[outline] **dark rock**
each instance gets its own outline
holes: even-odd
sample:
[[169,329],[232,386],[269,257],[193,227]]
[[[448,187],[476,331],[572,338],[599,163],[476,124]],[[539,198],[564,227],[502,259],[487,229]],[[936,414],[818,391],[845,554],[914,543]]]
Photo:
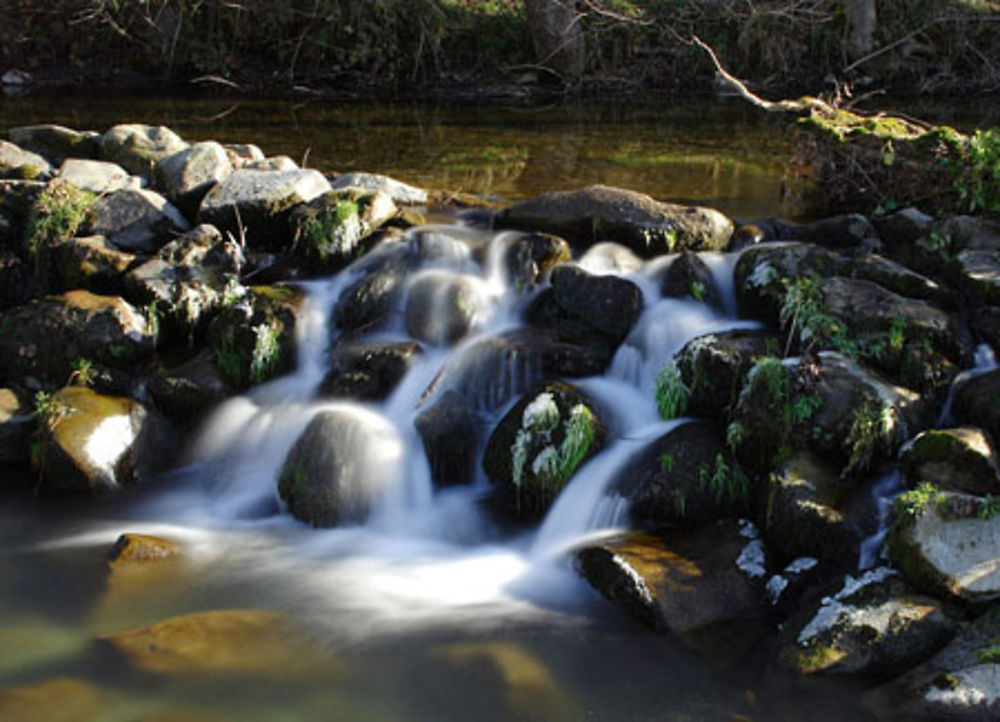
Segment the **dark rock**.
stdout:
[[531,289],[544,281],[550,271],[558,264],[568,261],[570,257],[570,248],[565,240],[553,235],[541,233],[533,233],[519,236],[504,250],[502,262],[506,273],[507,283],[519,292]]
[[688,250],[722,250],[727,246],[733,231],[733,223],[719,212],[708,208],[688,207],[659,202],[646,195],[626,190],[603,186],[592,186],[582,190],[545,194],[504,209],[496,219],[503,226],[554,233],[574,243],[586,245],[601,241],[623,242],[639,255],[647,258],[666,253]]
[[616,344],[624,340],[638,319],[643,307],[643,298],[640,289],[633,282],[614,276],[595,276],[573,266],[561,265],[553,269],[550,276],[554,301],[569,316],[585,324],[599,333],[606,335]]
[[156,406],[174,421],[186,426],[195,425],[217,405],[234,393],[214,364],[214,357],[208,349],[175,367],[157,371],[147,376],[147,389]]
[[1000,305],[1000,250],[963,250],[954,256],[949,267],[949,273],[956,284],[974,305]]
[[849,248],[858,246],[875,235],[875,231],[866,216],[855,213],[830,217],[808,224],[798,224],[779,219],[773,219],[771,223],[775,233],[777,240],[787,240],[813,244],[830,248]]
[[745,250],[740,256],[734,270],[734,279],[736,294],[741,314],[771,323],[776,325],[782,303],[789,282],[799,278],[811,276],[824,277],[833,275],[839,259],[831,251],[815,245],[798,243],[764,243]]
[[72,158],[95,159],[100,155],[101,135],[93,131],[78,131],[54,124],[44,124],[40,125],[13,127],[8,132],[9,140],[21,147],[52,159],[57,162],[64,159]]
[[367,258],[360,278],[343,291],[334,309],[333,317],[336,327],[345,333],[375,327],[384,321],[394,311],[401,296],[410,261],[408,250],[404,244],[390,243],[378,247]]
[[630,515],[634,523],[644,530],[676,525],[696,525],[747,513],[752,497],[751,483],[720,438],[714,425],[703,421],[693,421],[680,424],[649,444],[630,459],[628,463],[614,478],[611,488],[628,502]]
[[993,349],[1000,349],[1000,307],[992,306],[983,306],[973,310],[969,322],[971,330],[978,342],[987,344]]
[[478,279],[443,271],[426,271],[410,284],[405,309],[406,331],[414,338],[432,345],[451,345],[468,334],[481,316],[484,306],[483,292]]
[[947,429],[934,429],[923,432],[912,439],[900,451],[900,467],[910,488],[915,488],[924,483],[929,483],[942,490],[964,492],[981,496],[1000,493],[1000,471],[995,450],[989,438],[979,429],[972,427],[962,427]]
[[471,484],[475,477],[475,469],[479,448],[478,419],[469,402],[456,391],[446,390],[438,396],[433,404],[419,413],[414,422],[422,441],[434,484],[439,487]]
[[892,292],[909,298],[928,301],[946,308],[955,307],[958,299],[955,292],[922,275],[915,272],[895,261],[873,253],[865,253],[851,259],[848,268],[851,277],[872,282]]
[[320,388],[320,393],[325,396],[374,401],[386,398],[395,388],[405,375],[421,351],[420,345],[414,342],[360,341],[342,339],[335,346],[331,355],[331,368]]
[[136,256],[119,250],[110,244],[104,236],[94,236],[65,238],[50,246],[50,256],[51,264],[48,285],[50,289],[84,289],[97,294],[120,296],[125,294],[124,273],[136,261]]
[[121,190],[99,198],[92,207],[93,218],[90,227],[93,233],[106,236],[111,244],[122,250],[140,253],[154,253],[178,234],[190,229],[190,224],[178,209],[161,196],[151,191],[141,190]]
[[996,369],[974,376],[958,385],[954,392],[952,408],[952,414],[958,423],[979,427],[989,433],[994,444],[1000,444],[1000,404],[996,403],[1000,396],[1000,369]]
[[910,246],[930,232],[934,219],[913,206],[887,215],[876,216],[872,219],[879,236],[887,248],[891,251],[903,246]]
[[18,392],[8,388],[0,388],[0,462],[7,464],[26,464],[29,460],[30,443],[36,428],[36,421],[31,408]]
[[678,298],[692,298],[697,301],[702,302],[718,310],[723,310],[723,301],[710,270],[706,263],[695,253],[686,252],[679,255],[670,265],[665,272],[661,282],[661,291],[664,296]]

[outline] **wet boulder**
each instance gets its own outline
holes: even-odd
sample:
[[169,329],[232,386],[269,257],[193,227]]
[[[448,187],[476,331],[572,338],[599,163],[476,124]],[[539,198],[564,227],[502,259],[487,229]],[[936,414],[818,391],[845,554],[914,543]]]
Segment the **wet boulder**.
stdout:
[[330,369],[320,387],[320,394],[335,398],[348,398],[370,401],[385,399],[396,387],[422,352],[421,345],[411,341],[374,341],[342,339],[334,346],[331,356]]
[[744,652],[763,632],[762,620],[765,609],[763,592],[764,554],[759,541],[744,535],[745,526],[730,521],[706,526],[696,530],[673,531],[665,535],[632,533],[585,547],[576,553],[575,564],[582,576],[605,597],[632,617],[652,628],[675,634],[684,642],[717,654],[719,644],[725,645],[730,653]]
[[0,313],[0,374],[9,379],[31,377],[58,384],[64,383],[73,371],[73,362],[80,357],[114,368],[132,370],[150,355],[155,345],[155,335],[147,317],[121,298],[96,295],[80,289],[45,298]]
[[172,420],[186,426],[194,425],[206,416],[211,409],[232,395],[233,391],[216,365],[214,355],[207,349],[174,367],[156,370],[147,377],[147,389],[156,407]]
[[141,186],[141,179],[136,176],[131,176],[127,171],[117,164],[103,161],[80,159],[66,159],[58,170],[58,176],[82,190],[99,194],[106,194],[125,189],[139,190]]
[[966,721],[970,722],[997,718],[1000,714],[1000,648],[996,645],[1000,634],[1000,610],[994,609],[981,615],[968,625],[941,651],[908,673],[874,690],[866,696],[866,705],[878,714],[880,719],[895,719],[901,714],[913,719]]
[[725,418],[735,406],[746,376],[756,361],[765,356],[775,354],[780,346],[777,336],[768,332],[753,330],[734,330],[696,337],[687,343],[677,355],[676,362],[681,378],[688,390],[688,395],[685,413],[695,416]]
[[79,131],[55,124],[41,124],[11,128],[8,132],[8,137],[11,142],[25,149],[59,161],[70,158],[94,159],[99,158],[101,135],[93,131]]
[[894,503],[894,519],[887,538],[887,545],[893,565],[902,571],[908,582],[918,589],[937,596],[956,598],[969,603],[988,603],[1000,598],[1000,570],[996,562],[1000,555],[1000,520],[996,501],[991,497],[978,497],[962,493],[941,491],[930,485],[923,485],[898,497]]
[[914,207],[908,207],[890,214],[873,216],[872,221],[884,245],[891,251],[904,246],[909,246],[926,236],[931,230],[935,218]]
[[288,453],[281,470],[278,482],[278,491],[293,517],[318,527],[325,527],[362,522],[399,472],[402,449],[394,430],[385,420],[372,414],[345,410],[320,411],[310,422]]
[[671,262],[664,274],[660,284],[661,293],[666,297],[679,298],[690,298],[719,310],[723,309],[722,298],[707,264],[695,253],[686,252],[681,254]]
[[571,265],[560,265],[553,269],[550,276],[553,299],[561,311],[572,319],[607,337],[616,345],[626,337],[639,318],[643,307],[643,298],[640,289],[633,282],[614,276],[595,276]]
[[616,475],[610,488],[627,501],[631,519],[639,528],[652,530],[671,525],[696,525],[746,513],[751,503],[751,483],[720,438],[714,424],[702,421],[691,421],[674,427],[636,453]]
[[98,294],[124,296],[124,278],[126,270],[136,261],[136,256],[118,249],[100,234],[82,237],[72,237],[59,240],[50,247],[50,265],[47,283],[48,289],[84,289]]
[[478,419],[471,404],[459,393],[449,389],[436,396],[434,402],[416,416],[414,423],[422,442],[434,484],[439,487],[471,484],[475,477],[475,469],[479,448]]
[[389,196],[382,193],[351,190],[334,190],[326,193],[295,209],[289,217],[295,240],[295,255],[306,272],[312,274],[328,272],[342,268],[366,253],[373,245],[373,233],[396,214],[398,209]]
[[107,556],[107,565],[113,570],[159,562],[178,557],[181,553],[181,549],[176,543],[161,537],[132,533],[124,533],[119,536],[109,550]]
[[167,198],[190,217],[195,214],[203,198],[213,186],[227,177],[234,171],[228,155],[222,145],[216,142],[199,142],[161,159],[155,165],[153,175],[155,185]]
[[498,486],[517,519],[526,520],[541,518],[581,464],[603,448],[608,433],[593,402],[581,392],[568,384],[553,382],[537,386],[519,400],[501,420],[488,439],[483,459],[483,468],[491,481]]
[[188,147],[187,143],[171,130],[163,126],[157,127],[139,124],[122,124],[110,128],[101,138],[101,159],[116,163],[135,175],[151,180],[154,167],[161,160]]
[[407,332],[414,338],[432,345],[451,345],[467,335],[474,327],[481,317],[485,308],[485,289],[478,278],[441,271],[427,271],[419,275],[409,286],[405,308],[405,321]]
[[135,479],[140,462],[143,434],[150,433],[147,426],[153,422],[145,408],[137,402],[126,398],[104,396],[84,387],[68,387],[37,401],[36,411],[39,416],[41,444],[39,458],[41,477],[40,489],[46,493],[67,494],[92,493],[117,489]]
[[903,297],[926,301],[944,308],[953,308],[958,300],[955,292],[893,260],[874,253],[864,253],[851,259],[846,271],[850,277],[871,282]]
[[135,669],[162,676],[192,676],[198,678],[217,676],[269,679],[275,676],[286,679],[316,673],[330,662],[329,658],[308,640],[302,631],[285,616],[274,612],[243,609],[226,609],[200,612],[169,618],[148,626],[121,631],[101,638],[101,643],[116,652]]
[[334,309],[333,318],[335,326],[343,332],[374,328],[387,319],[396,307],[402,295],[410,260],[406,246],[400,243],[387,243],[376,249],[364,259],[359,278],[343,291]]
[[9,388],[0,388],[0,462],[17,464],[26,463],[29,459],[30,442],[36,426],[33,410],[19,392]]
[[853,578],[848,574],[839,589],[800,614],[783,630],[779,658],[783,666],[800,674],[850,674],[871,677],[889,677],[900,673],[929,658],[950,641],[958,627],[940,601],[911,591],[897,572],[887,567],[880,567]]
[[52,174],[52,167],[46,159],[35,153],[24,150],[12,143],[0,139],[0,178],[19,180],[44,180]]
[[91,212],[93,217],[90,227],[93,233],[106,236],[111,244],[122,250],[138,253],[155,253],[175,236],[190,229],[190,224],[176,207],[157,193],[146,190],[121,190],[99,198],[94,204]]
[[932,484],[942,490],[964,492],[981,496],[1000,493],[1000,470],[994,446],[982,430],[972,427],[961,427],[945,429],[932,429],[921,433],[909,441],[900,451],[900,466],[909,488],[916,488],[925,483]]
[[554,266],[570,260],[570,251],[568,243],[560,237],[543,233],[533,233],[518,236],[504,250],[502,262],[508,284],[518,292],[529,290],[542,283]]
[[252,286],[234,303],[223,307],[209,325],[207,336],[217,367],[228,384],[239,391],[294,370],[296,362],[296,327],[302,300],[301,292],[286,286]]
[[1000,369],[995,369],[974,376],[959,384],[955,390],[951,409],[953,417],[958,423],[982,428],[989,434],[994,444],[1000,444],[1000,404],[996,403],[1000,396]]
[[301,204],[308,202],[330,190],[329,182],[316,170],[255,170],[244,168],[233,173],[213,187],[203,199],[198,212],[198,221],[214,225],[224,232],[232,233],[236,238],[244,238],[248,248],[284,251],[291,247],[292,237],[288,225],[288,212]]
[[358,189],[383,194],[389,197],[393,203],[401,205],[422,205],[427,203],[428,197],[427,191],[383,175],[359,172],[353,172],[338,175],[331,184],[334,189]]
[[856,500],[858,494],[867,495],[867,487],[859,492],[854,484],[845,482],[831,465],[807,452],[798,452],[772,472],[768,479],[767,504],[763,525],[763,534],[770,547],[785,559],[807,557],[816,559],[824,571],[846,571],[857,568],[860,544],[867,535]]
[[215,227],[203,224],[166,244],[152,257],[128,272],[124,279],[128,297],[135,302],[145,305],[155,304],[156,313],[160,322],[161,342],[176,340],[189,343],[205,330],[208,323],[225,305],[235,303],[246,291],[239,283],[240,261],[239,250],[223,239],[221,234]]
[[575,191],[548,193],[516,204],[501,211],[496,220],[503,226],[551,233],[564,237],[572,243],[586,246],[601,241],[614,241],[625,244],[641,257],[647,258],[671,252],[726,249],[733,231],[732,221],[716,210],[699,207],[689,207],[656,201],[648,195],[622,189],[598,185]]
[[772,228],[776,240],[802,242],[830,248],[853,248],[873,239],[877,239],[877,234],[867,217],[861,214],[853,213],[828,217],[811,223],[800,224],[781,219],[770,219],[768,225]]

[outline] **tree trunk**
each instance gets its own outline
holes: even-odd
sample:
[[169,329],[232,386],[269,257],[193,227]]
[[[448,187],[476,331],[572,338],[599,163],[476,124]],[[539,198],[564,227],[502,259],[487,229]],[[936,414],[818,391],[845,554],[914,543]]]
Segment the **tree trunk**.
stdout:
[[573,0],[525,0],[526,11],[535,54],[539,64],[552,69],[569,79],[576,79],[583,73],[586,62],[586,52],[585,39],[581,22],[582,16],[575,8]]

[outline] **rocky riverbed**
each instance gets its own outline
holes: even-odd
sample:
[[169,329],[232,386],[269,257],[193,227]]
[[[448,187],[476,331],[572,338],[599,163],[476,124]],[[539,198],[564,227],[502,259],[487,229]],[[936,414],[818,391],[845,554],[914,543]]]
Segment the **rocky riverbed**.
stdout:
[[[602,186],[548,193],[509,206],[365,173],[328,175],[251,146],[188,141],[164,126],[120,125],[101,133],[45,125],[10,129],[0,147],[0,458],[14,470],[4,481],[44,505],[69,495],[97,508],[123,488],[159,485],[218,407],[301,368],[306,339],[322,348],[312,400],[331,403],[297,426],[270,481],[270,511],[320,528],[360,525],[382,512],[398,464],[394,429],[372,409],[402,397],[408,383],[420,385],[409,431],[429,470],[431,495],[489,480],[488,517],[502,530],[532,529],[630,433],[623,411],[583,382],[615,368],[637,347],[636,385],[666,424],[610,471],[601,488],[627,511],[628,533],[571,546],[575,569],[624,613],[716,660],[761,659],[793,675],[850,675],[864,681],[873,714],[980,719],[999,715],[1000,473],[1000,373],[990,351],[1000,347],[1000,224],[987,216],[931,216],[914,207],[878,215],[844,214],[801,225],[780,218],[732,219],[714,209],[673,204],[625,189]],[[306,676],[331,667],[267,612],[207,611],[108,636],[103,642],[137,669],[168,675],[192,666],[251,676],[275,664]],[[749,324],[696,335],[665,355],[647,320],[663,299],[678,299],[709,314],[736,314]],[[168,539],[134,537],[115,546],[113,565],[163,564],[184,552]],[[317,279],[334,279],[329,318],[318,330],[310,321],[310,289]],[[23,703],[29,688],[0,692],[0,714]],[[502,304],[506,321],[483,334],[485,308]],[[218,654],[209,660],[191,640],[201,639]],[[247,663],[257,652],[278,662]],[[896,497],[880,515],[881,498]]]

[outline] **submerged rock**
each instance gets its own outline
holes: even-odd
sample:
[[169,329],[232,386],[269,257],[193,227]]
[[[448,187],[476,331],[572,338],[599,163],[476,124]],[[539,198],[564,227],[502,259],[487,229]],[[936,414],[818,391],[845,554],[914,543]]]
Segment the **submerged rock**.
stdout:
[[785,667],[801,674],[850,674],[887,677],[897,674],[928,658],[948,643],[957,630],[957,622],[950,618],[939,600],[913,593],[894,570],[883,567],[862,574],[856,580],[848,575],[837,592],[824,598],[786,627],[779,657]]
[[69,677],[55,677],[31,684],[11,688],[0,691],[0,719],[9,720],[48,720],[52,722],[87,722],[99,718],[103,710],[100,691],[90,683]]
[[407,247],[400,243],[387,243],[376,249],[365,259],[360,278],[342,292],[333,311],[333,321],[337,328],[346,333],[363,329],[368,330],[377,326],[384,321],[394,309],[402,294],[410,261]]
[[460,394],[452,390],[446,390],[438,396],[433,404],[419,413],[414,422],[424,448],[434,484],[439,487],[471,484],[475,477],[475,466],[479,456],[479,446],[478,419],[470,403]]
[[469,333],[481,316],[485,306],[483,285],[475,278],[443,271],[428,271],[423,273],[410,284],[405,309],[405,320],[407,332],[414,338],[432,345],[451,345]]
[[180,553],[180,547],[175,543],[169,540],[154,536],[131,533],[121,534],[108,552],[107,559],[110,569],[118,569],[134,565],[141,565],[163,561],[177,557]]
[[503,226],[554,233],[574,243],[587,245],[602,241],[617,241],[627,245],[640,256],[647,258],[662,254],[687,250],[722,250],[727,246],[733,231],[733,222],[714,209],[682,206],[657,201],[647,195],[628,190],[598,185],[575,191],[548,193],[506,208],[496,218]]
[[380,419],[376,421],[352,411],[320,411],[311,421],[287,455],[278,482],[278,492],[293,516],[314,526],[322,527],[361,522],[367,517],[374,504],[392,483],[401,452],[392,430]]
[[551,505],[578,467],[602,448],[607,437],[607,431],[592,401],[574,387],[561,383],[547,383],[537,387],[523,397],[501,420],[487,442],[483,460],[483,467],[491,481],[499,486],[516,517],[523,519],[541,518]]
[[195,613],[171,618],[145,627],[128,630],[104,637],[101,641],[119,653],[136,669],[155,674],[169,676],[212,675],[245,676],[257,678],[286,678],[317,673],[332,666],[326,654],[310,643],[288,618],[278,613],[258,610],[229,609]]

